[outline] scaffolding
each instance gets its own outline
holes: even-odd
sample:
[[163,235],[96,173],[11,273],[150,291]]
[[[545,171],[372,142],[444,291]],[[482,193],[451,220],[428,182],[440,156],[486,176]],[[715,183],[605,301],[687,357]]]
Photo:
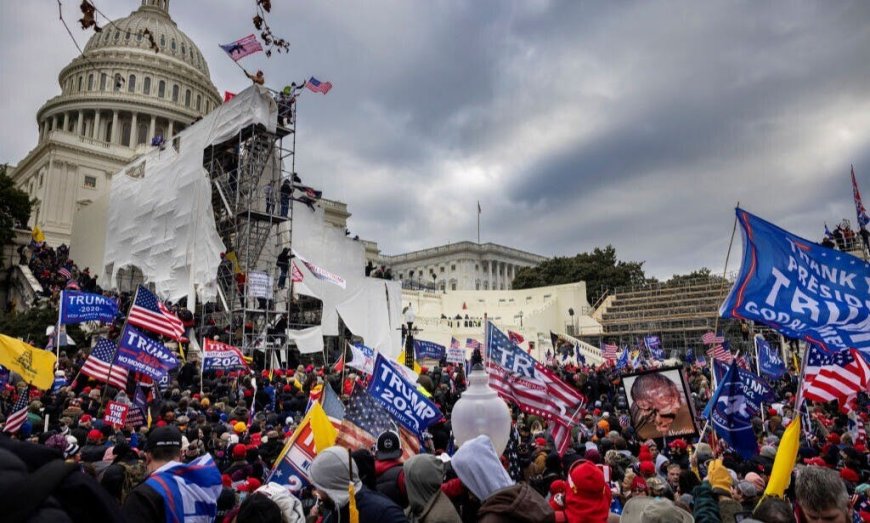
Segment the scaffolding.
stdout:
[[[220,332],[225,341],[240,348],[247,354],[263,351],[266,367],[271,365],[270,353],[276,352],[281,363],[288,361],[286,329],[319,324],[322,311],[317,300],[305,299],[294,303],[290,265],[292,255],[293,191],[299,179],[295,173],[296,119],[295,109],[285,118],[280,117],[275,131],[270,131],[258,123],[241,129],[230,139],[204,150],[203,163],[212,184],[212,204],[216,228],[226,247],[217,275],[217,303],[207,304],[201,316],[205,332]],[[282,184],[290,183],[290,191],[282,190]]]

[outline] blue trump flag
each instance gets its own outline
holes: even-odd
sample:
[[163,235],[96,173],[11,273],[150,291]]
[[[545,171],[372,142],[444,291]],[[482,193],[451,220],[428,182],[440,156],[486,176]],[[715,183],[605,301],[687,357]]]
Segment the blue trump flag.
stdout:
[[764,375],[768,375],[775,379],[781,378],[786,372],[785,361],[781,358],[779,350],[773,349],[767,341],[758,336],[755,340],[760,368],[760,372]]
[[757,441],[752,427],[751,418],[760,408],[753,405],[746,393],[744,385],[739,378],[737,364],[732,364],[717,388],[712,399],[704,411],[717,434],[724,440],[744,459],[749,459],[757,453]]
[[621,369],[625,368],[628,364],[628,360],[629,352],[627,347],[625,347],[622,352],[616,364],[616,369]]
[[178,366],[178,361],[172,352],[161,343],[148,336],[142,331],[128,324],[119,338],[118,349],[115,364],[130,370],[146,374],[159,383],[168,376],[168,371]]
[[118,303],[113,299],[97,294],[74,291],[62,291],[61,294],[59,315],[61,324],[71,324],[89,321],[99,321],[109,323],[113,321],[118,314]]
[[414,339],[414,350],[417,359],[430,359],[439,360],[444,357],[446,348],[442,345],[437,344],[433,342],[422,340]]
[[686,352],[684,360],[686,363],[690,365],[695,363],[696,359],[695,355],[694,348],[689,348]]
[[653,359],[660,361],[664,359],[664,351],[661,345],[661,341],[658,335],[654,335],[644,337],[644,342],[651,355]]
[[392,367],[391,363],[379,353],[376,358],[372,378],[367,391],[401,424],[419,436],[433,423],[442,418],[440,410],[419,391],[416,386],[408,381]]
[[739,274],[728,296],[720,308],[720,316],[761,322],[790,337],[802,339],[818,344],[830,352],[854,348],[870,354],[870,264],[846,253],[823,247],[788,232],[739,208],[735,211],[743,233],[743,258]]

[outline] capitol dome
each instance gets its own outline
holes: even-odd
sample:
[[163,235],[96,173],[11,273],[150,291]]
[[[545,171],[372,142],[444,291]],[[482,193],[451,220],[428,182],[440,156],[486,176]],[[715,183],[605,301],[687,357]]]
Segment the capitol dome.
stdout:
[[52,132],[77,135],[81,139],[126,148],[130,153],[127,159],[158,135],[168,139],[219,105],[222,101],[210,78],[208,66],[200,50],[187,35],[180,31],[169,15],[169,0],[141,0],[141,6],[127,17],[106,24],[89,39],[82,54],[61,70],[59,77],[61,94],[47,101],[37,113],[41,141],[47,139]]

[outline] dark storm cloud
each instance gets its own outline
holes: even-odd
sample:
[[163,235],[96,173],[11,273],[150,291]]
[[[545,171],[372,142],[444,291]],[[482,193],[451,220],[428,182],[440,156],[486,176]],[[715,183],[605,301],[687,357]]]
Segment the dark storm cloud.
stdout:
[[[611,243],[623,259],[645,260],[647,270],[660,277],[701,267],[722,268],[737,204],[810,239],[818,239],[824,225],[854,216],[848,182],[849,164],[854,162],[866,194],[870,192],[870,100],[867,96],[870,4],[864,2],[761,4],[749,2],[704,2],[467,1],[405,2],[377,0],[363,3],[274,2],[270,22],[275,33],[292,41],[290,55],[247,57],[241,64],[250,70],[262,68],[273,88],[313,75],[336,85],[326,97],[307,92],[300,101],[296,165],[304,180],[349,205],[351,231],[393,253],[476,237],[476,201],[482,201],[482,238],[547,255],[569,255]],[[0,160],[16,162],[36,144],[34,113],[45,100],[58,93],[57,72],[76,55],[50,1],[0,4],[0,55],[4,68],[0,89],[6,121],[24,122],[22,132],[6,133],[0,141]],[[215,45],[250,34],[253,1],[174,2],[170,8],[176,23],[202,48],[218,90],[239,91],[250,83]],[[128,0],[97,4],[111,16],[126,16],[139,2]],[[73,3],[64,6],[69,21],[77,17]],[[73,28],[82,44],[87,35]]]

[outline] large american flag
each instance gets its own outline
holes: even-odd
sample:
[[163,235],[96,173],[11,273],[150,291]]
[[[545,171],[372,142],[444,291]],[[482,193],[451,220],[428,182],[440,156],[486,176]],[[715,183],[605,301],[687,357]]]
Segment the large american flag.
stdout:
[[235,61],[249,55],[263,50],[261,45],[255,36],[252,34],[228,44],[220,44],[220,47]]
[[870,366],[856,349],[850,349],[831,354],[827,353],[815,344],[809,344],[803,384],[803,397],[808,400],[824,402],[838,401],[841,406],[845,406],[851,397],[862,391],[867,391],[870,384]]
[[615,344],[610,344],[607,343],[603,344],[602,355],[605,360],[617,360],[618,346]]
[[27,419],[27,415],[29,403],[29,387],[21,392],[14,405],[13,405],[4,425],[4,431],[13,434],[19,430]]
[[703,344],[708,345],[720,344],[724,344],[725,340],[724,336],[717,336],[713,331],[708,331],[701,337]]
[[134,302],[129,312],[127,320],[130,324],[147,330],[151,332],[175,339],[180,339],[184,333],[184,327],[182,321],[176,316],[152,293],[140,284],[138,288]]
[[[586,400],[581,393],[563,381],[543,365],[514,344],[508,337],[489,321],[486,327],[486,340],[487,352],[486,365],[490,378],[490,386],[497,391],[503,399],[516,403],[522,411],[539,416],[556,424],[558,429],[564,429],[571,426],[577,413]],[[570,430],[555,430],[553,434],[559,454],[563,454],[570,440]]]
[[720,344],[717,344],[706,351],[707,356],[712,360],[718,360],[726,364],[731,364],[733,357],[731,353]]
[[86,375],[103,382],[107,382],[112,385],[121,389],[126,389],[128,374],[128,370],[120,365],[112,365],[117,351],[116,345],[111,341],[104,338],[100,338],[82,367],[81,372]]
[[337,436],[336,444],[354,450],[362,448],[369,449],[374,447],[380,434],[387,431],[392,431],[398,433],[401,441],[402,457],[405,461],[419,452],[419,441],[416,436],[394,422],[390,416],[364,388],[356,387],[353,391]]
[[321,82],[314,77],[310,77],[310,79],[306,82],[305,86],[310,90],[317,93],[327,94],[333,86],[331,82]]

